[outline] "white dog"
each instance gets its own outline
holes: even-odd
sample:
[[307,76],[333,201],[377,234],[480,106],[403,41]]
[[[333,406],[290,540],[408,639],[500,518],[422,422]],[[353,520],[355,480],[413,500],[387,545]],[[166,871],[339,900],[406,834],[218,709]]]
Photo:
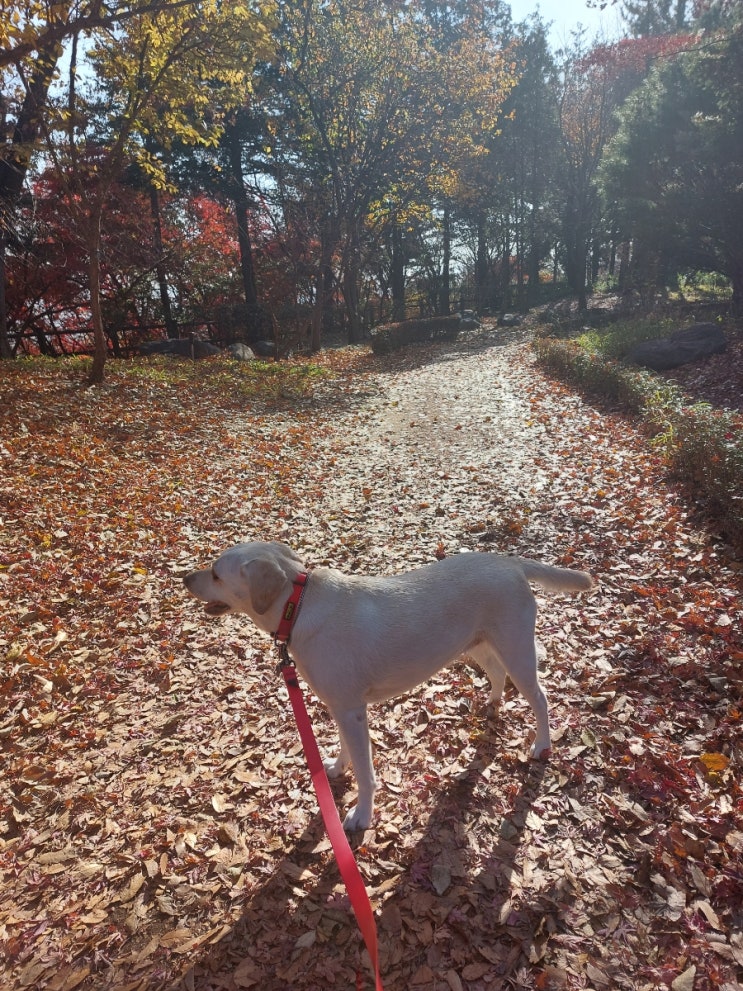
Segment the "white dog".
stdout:
[[[349,576],[321,567],[310,573],[291,633],[290,652],[303,678],[328,707],[339,728],[340,750],[337,758],[324,761],[329,777],[339,776],[352,761],[358,785],[358,803],[345,817],[344,828],[350,831],[371,826],[376,788],[367,720],[367,706],[407,692],[465,653],[487,672],[492,686],[490,701],[497,707],[507,675],[528,701],[536,717],[537,731],[530,755],[540,757],[550,752],[550,737],[547,701],[538,680],[535,641],[536,604],[528,580],[552,590],[576,592],[592,588],[590,575],[525,559],[484,553],[465,553],[392,577]],[[214,617],[232,612],[247,614],[262,631],[277,632],[296,577],[306,570],[298,556],[283,543],[241,543],[225,551],[209,569],[193,572],[183,579],[190,593],[207,603],[206,612]]]

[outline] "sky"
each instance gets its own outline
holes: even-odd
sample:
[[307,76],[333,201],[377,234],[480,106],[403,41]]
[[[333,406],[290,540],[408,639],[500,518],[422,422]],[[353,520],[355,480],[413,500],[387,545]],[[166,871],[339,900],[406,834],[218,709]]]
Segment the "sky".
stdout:
[[587,30],[587,41],[593,40],[596,35],[606,35],[607,41],[620,35],[620,20],[616,10],[609,6],[605,11],[587,7],[586,0],[507,0],[511,8],[513,22],[519,22],[526,19],[538,6],[543,22],[553,22],[550,31],[550,39],[553,47],[560,47],[569,41],[571,31],[577,28],[579,22]]

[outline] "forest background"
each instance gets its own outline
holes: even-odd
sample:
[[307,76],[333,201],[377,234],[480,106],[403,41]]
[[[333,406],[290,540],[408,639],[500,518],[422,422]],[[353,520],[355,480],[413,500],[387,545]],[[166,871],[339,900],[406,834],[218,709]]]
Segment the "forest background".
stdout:
[[196,336],[224,343],[275,338],[316,348],[333,332],[354,343],[379,321],[471,308],[481,313],[523,308],[567,289],[586,307],[587,292],[598,287],[656,291],[711,271],[739,313],[743,302],[743,162],[743,18],[735,0],[625,0],[620,5],[627,36],[610,43],[574,34],[569,45],[554,51],[539,15],[517,24],[502,1],[349,3],[342,0],[236,3],[141,0],[135,4],[3,2],[0,22],[3,141],[0,157],[0,354],[95,352],[91,380],[101,381],[107,354],[129,354],[142,338]]

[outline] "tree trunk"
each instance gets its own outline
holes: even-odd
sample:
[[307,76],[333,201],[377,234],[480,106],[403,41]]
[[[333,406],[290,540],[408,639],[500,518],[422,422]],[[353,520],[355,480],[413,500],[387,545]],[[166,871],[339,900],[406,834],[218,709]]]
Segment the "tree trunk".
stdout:
[[231,186],[236,220],[241,272],[245,298],[249,313],[258,306],[258,295],[251,241],[248,222],[250,204],[245,186],[242,163],[242,150],[235,126],[229,125],[225,133],[229,156],[231,175]]
[[360,342],[362,335],[361,322],[359,308],[359,269],[357,257],[353,263],[347,266],[344,274],[343,289],[349,323],[348,330],[348,342],[352,344]]
[[733,290],[731,307],[733,317],[737,319],[743,318],[743,263],[741,265],[734,267],[731,272],[732,292]]
[[0,215],[0,359],[12,359],[14,355],[10,345],[7,321],[6,294],[6,240],[4,222]]
[[578,297],[578,310],[583,313],[587,308],[586,277],[587,251],[587,240],[581,228],[580,220],[569,220],[567,225],[565,241],[566,247],[566,272],[568,283],[571,289]]
[[348,343],[358,343],[362,337],[362,332],[359,308],[360,298],[359,290],[361,265],[360,242],[359,234],[354,224],[348,234],[343,269],[343,292],[349,324],[348,329]]
[[400,229],[398,223],[393,218],[391,235],[392,239],[391,273],[392,321],[401,321],[405,319],[404,259]]
[[442,281],[439,307],[441,315],[446,316],[450,315],[451,309],[450,291],[451,277],[451,217],[448,205],[444,210],[443,221],[443,248],[442,271]]
[[312,313],[310,349],[313,353],[320,350],[323,330],[327,328],[328,305],[332,295],[333,277],[331,262],[333,247],[333,239],[327,223],[321,225],[320,240],[320,262],[315,280],[315,300]]
[[173,316],[168,288],[167,274],[164,263],[164,258],[159,190],[152,184],[150,191],[151,210],[153,221],[155,247],[157,259],[156,264],[156,272],[167,337],[171,339],[178,337],[178,328]]
[[631,284],[631,268],[630,264],[631,252],[631,245],[629,241],[625,240],[619,244],[619,271],[618,284],[621,291],[625,291],[629,289]]
[[101,209],[100,205],[95,205],[89,214],[87,227],[88,275],[91,317],[95,347],[93,361],[88,381],[89,386],[100,384],[104,381],[104,369],[107,356],[107,343],[103,323],[100,293],[100,236]]
[[479,313],[484,307],[493,308],[495,301],[489,298],[488,277],[489,273],[488,256],[484,217],[480,216],[477,223],[477,249],[475,265],[475,308]]
[[528,261],[528,278],[527,303],[532,306],[538,302],[540,289],[540,267],[542,247],[538,225],[539,207],[533,204],[530,215],[530,239]]

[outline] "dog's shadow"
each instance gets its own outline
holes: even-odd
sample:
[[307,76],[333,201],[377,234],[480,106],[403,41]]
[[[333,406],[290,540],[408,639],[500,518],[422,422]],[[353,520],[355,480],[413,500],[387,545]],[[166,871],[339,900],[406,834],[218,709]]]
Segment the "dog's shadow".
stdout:
[[[466,749],[467,757],[451,776],[437,780],[426,796],[416,796],[415,815],[427,817],[418,825],[397,814],[386,821],[384,806],[396,803],[382,782],[377,828],[350,838],[378,918],[380,963],[386,991],[405,988],[419,968],[443,959],[496,964],[494,943],[516,963],[526,933],[513,927],[520,910],[510,882],[518,871],[517,858],[529,812],[540,793],[546,764],[505,756],[496,738],[482,733]],[[181,979],[158,986],[169,991],[218,987],[255,987],[265,991],[303,991],[323,986],[343,987],[358,973],[370,984],[368,962],[363,963],[361,939],[334,859],[329,855],[320,813],[315,814],[302,834],[287,842],[286,851],[264,883],[253,886],[242,915],[213,947],[203,947]],[[337,802],[341,807],[350,779],[332,782]],[[326,983],[320,982],[314,966],[322,959]],[[489,920],[472,927],[472,915]],[[404,789],[413,790],[414,782],[404,781]]]
[[433,969],[438,959],[464,966],[469,964],[498,965],[502,976],[516,964],[525,942],[536,935],[527,931],[529,909],[521,902],[521,873],[519,855],[533,805],[540,795],[547,766],[543,761],[530,761],[504,751],[497,733],[478,735],[468,749],[467,763],[430,791],[430,800],[417,803],[415,812],[427,816],[420,837],[409,850],[406,868],[380,912],[380,953],[383,970],[392,976],[391,987],[408,988],[410,977],[426,964]]

